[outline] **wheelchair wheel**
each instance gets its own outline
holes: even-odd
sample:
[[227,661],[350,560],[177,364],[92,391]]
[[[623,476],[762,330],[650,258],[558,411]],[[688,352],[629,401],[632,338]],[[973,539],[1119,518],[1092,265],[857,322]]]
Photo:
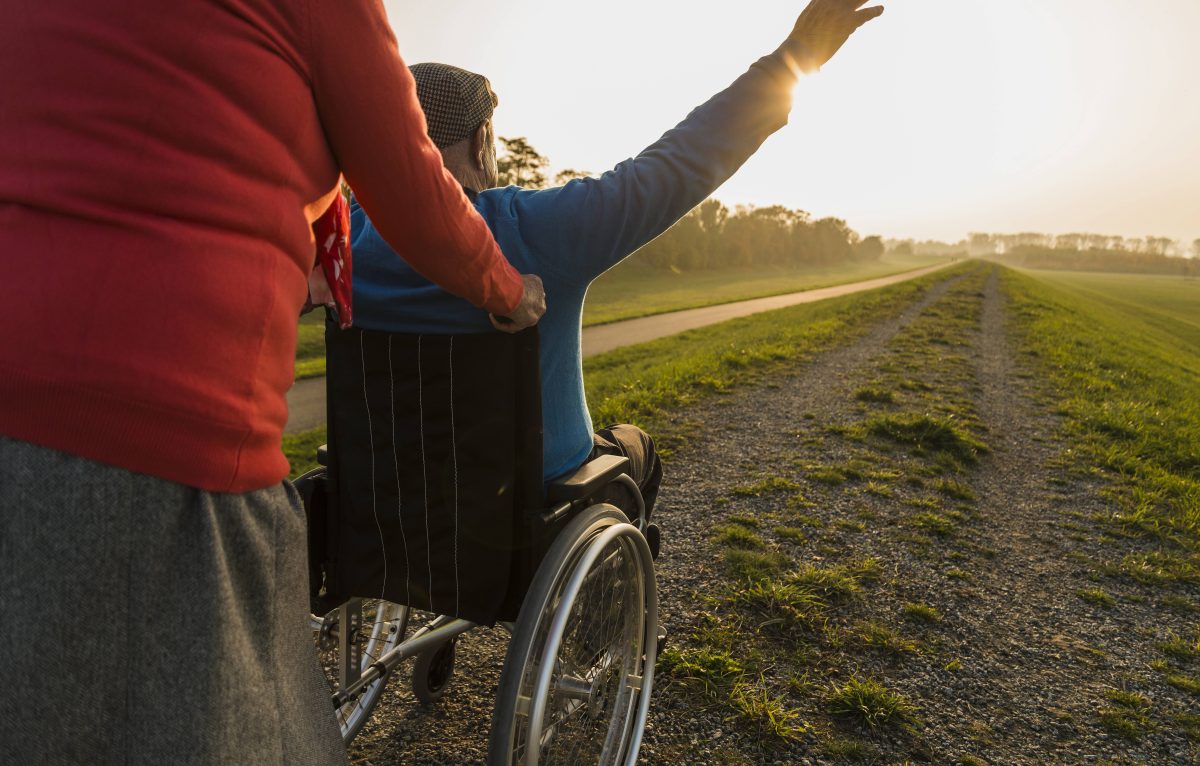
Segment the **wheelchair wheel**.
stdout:
[[523,604],[502,674],[489,743],[489,765],[498,766],[553,764],[634,764],[639,750],[651,693],[657,646],[657,593],[650,550],[641,532],[617,509],[603,503],[584,510],[560,533],[540,566]]
[[[361,672],[401,642],[407,626],[408,612],[406,607],[386,601],[364,599],[360,601],[356,616],[351,609],[339,608],[322,617],[312,616],[311,621],[320,662],[331,693],[336,693],[340,687],[344,671],[343,664],[349,661],[339,649],[338,637],[341,619],[347,614],[359,623],[354,638]],[[383,690],[387,679],[382,678],[369,685],[356,697],[346,702],[335,710],[344,742],[349,744],[367,721]]]
[[412,682],[413,693],[419,702],[426,704],[435,703],[441,699],[449,685],[454,671],[457,639],[451,639],[432,651],[425,652],[417,656],[414,663]]

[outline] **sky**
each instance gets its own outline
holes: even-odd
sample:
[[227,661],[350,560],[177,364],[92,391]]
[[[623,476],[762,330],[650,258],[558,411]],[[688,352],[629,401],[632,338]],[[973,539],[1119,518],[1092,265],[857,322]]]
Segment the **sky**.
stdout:
[[[886,0],[884,16],[862,28],[823,70],[798,84],[790,125],[778,133],[715,196],[728,204],[779,204],[845,219],[863,235],[956,241],[970,232],[1089,232],[1137,237],[1155,234],[1189,242],[1200,237],[1200,0]],[[571,167],[600,173],[644,148],[784,39],[805,2],[746,0],[734,3],[690,0],[607,0],[601,4],[546,0],[404,2],[384,0],[406,61],[444,61],[488,75],[501,100],[495,119],[498,136],[525,136],[559,170]]]

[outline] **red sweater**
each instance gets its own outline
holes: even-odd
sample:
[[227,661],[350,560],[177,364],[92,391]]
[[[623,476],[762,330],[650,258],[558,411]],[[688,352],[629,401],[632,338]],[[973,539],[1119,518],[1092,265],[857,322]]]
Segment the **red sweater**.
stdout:
[[0,254],[6,320],[0,339],[0,434],[211,491],[244,492],[277,484],[289,470],[279,448],[293,370],[296,325],[315,251],[309,224],[324,209],[342,171],[392,247],[431,280],[496,314],[508,314],[521,299],[521,284],[429,141],[411,77],[400,58],[379,0],[61,0],[0,4]]

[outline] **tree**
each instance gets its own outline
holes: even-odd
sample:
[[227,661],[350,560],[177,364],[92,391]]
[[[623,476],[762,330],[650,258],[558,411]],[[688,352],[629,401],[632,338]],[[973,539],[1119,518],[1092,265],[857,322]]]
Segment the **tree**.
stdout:
[[1197,259],[1200,259],[1200,239],[1195,239],[1192,244],[1192,256]]
[[972,257],[986,257],[995,256],[997,250],[996,243],[992,235],[985,233],[971,233],[969,236],[969,252]]
[[854,251],[856,260],[867,262],[880,260],[885,251],[885,247],[880,236],[869,236],[857,244]]
[[585,171],[569,168],[557,173],[554,178],[555,186],[563,186],[575,179],[592,177],[594,175],[589,171]]
[[549,164],[549,160],[534,149],[525,137],[508,138],[500,137],[499,140],[504,148],[504,153],[497,161],[498,181],[501,186],[514,185],[527,188],[544,188],[547,182],[545,171]]

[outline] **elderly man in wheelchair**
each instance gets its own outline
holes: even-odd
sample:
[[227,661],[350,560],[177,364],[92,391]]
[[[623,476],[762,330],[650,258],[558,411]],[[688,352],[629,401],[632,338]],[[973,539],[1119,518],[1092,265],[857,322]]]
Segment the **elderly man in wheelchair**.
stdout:
[[[882,10],[862,8],[866,0],[813,0],[783,44],[641,153],[598,178],[582,178],[555,189],[496,188],[497,164],[491,117],[498,101],[485,77],[440,63],[412,67],[431,136],[510,260],[521,272],[539,274],[547,288],[548,308],[538,330],[509,335],[488,330],[501,323],[424,280],[389,249],[361,208],[352,204],[355,329],[327,329],[330,444],[320,454],[324,467],[297,481],[309,513],[314,626],[347,741],[361,728],[387,677],[405,657],[416,656],[412,688],[420,701],[437,700],[453,672],[455,638],[474,626],[499,624],[513,630],[493,714],[489,763],[634,763],[639,748],[650,696],[659,637],[654,569],[660,535],[649,519],[663,474],[650,437],[632,426],[616,426],[593,434],[584,396],[580,343],[581,312],[588,286],[595,278],[665,230],[728,179],[788,117],[797,75],[823,66],[854,30]],[[441,616],[409,633],[410,608]]]

